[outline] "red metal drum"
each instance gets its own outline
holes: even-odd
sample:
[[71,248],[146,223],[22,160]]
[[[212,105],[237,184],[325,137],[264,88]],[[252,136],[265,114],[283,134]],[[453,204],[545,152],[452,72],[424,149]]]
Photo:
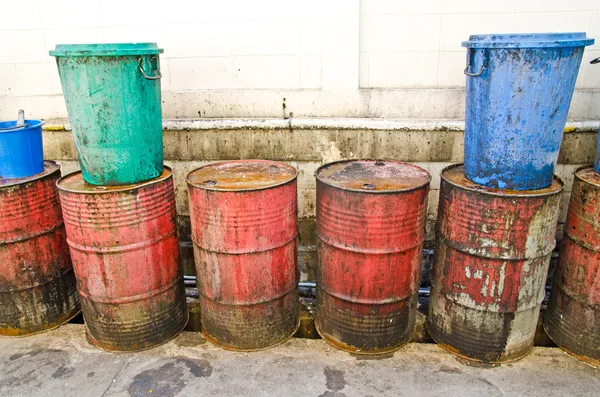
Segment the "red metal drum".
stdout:
[[594,173],[594,169],[589,166],[580,168],[576,172],[568,210],[561,250],[548,305],[544,318],[544,327],[550,338],[564,350],[578,358],[596,366],[600,366],[600,176]]
[[100,348],[112,351],[135,351],[150,348],[166,341],[177,335],[185,327],[188,317],[182,272],[180,266],[172,171],[166,167],[163,174],[159,177],[144,183],[120,186],[96,186],[85,183],[80,172],[73,173],[60,179],[57,184],[59,190],[64,219],[89,341]]
[[68,321],[80,311],[79,299],[65,235],[65,230],[57,190],[55,184],[60,175],[60,168],[55,162],[45,161],[45,170],[41,173],[27,178],[13,179],[0,179],[0,336],[23,336],[52,329]]
[[297,250],[297,171],[291,166],[277,162],[260,160],[244,160],[212,164],[200,168],[190,173],[187,178],[190,205],[192,236],[200,300],[202,330],[207,339],[223,348],[248,351],[266,348],[283,342],[293,335],[299,324]]
[[528,354],[532,347],[545,285],[551,253],[555,245],[555,234],[563,183],[557,176],[548,188],[526,191],[505,190],[479,185],[465,179],[463,165],[454,165],[443,169],[436,231],[437,245],[432,273],[432,282],[427,329],[431,336],[441,347],[462,358],[489,364],[495,364],[517,360]]
[[318,240],[316,328],[321,336],[332,345],[346,351],[359,354],[379,354],[397,350],[408,342],[413,334],[416,314],[423,244],[425,237],[425,225],[430,176],[428,172],[417,166],[397,161],[354,160],[331,163],[319,168],[316,173],[317,185],[316,231]]

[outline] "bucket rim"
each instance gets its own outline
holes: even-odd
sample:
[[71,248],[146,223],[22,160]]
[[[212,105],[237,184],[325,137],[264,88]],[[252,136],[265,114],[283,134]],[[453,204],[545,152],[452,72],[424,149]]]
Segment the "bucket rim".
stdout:
[[19,178],[0,178],[0,190],[8,187],[12,187],[18,185],[22,185],[36,181],[45,178],[58,172],[60,178],[60,173],[61,167],[57,162],[50,160],[44,160],[44,169],[42,172],[28,176]]
[[54,50],[49,51],[49,55],[56,57],[79,57],[102,56],[125,56],[148,55],[157,55],[163,53],[165,49],[158,48],[156,42],[131,42],[129,43],[105,43],[83,44],[57,44]]
[[594,44],[595,40],[592,38],[588,38],[585,32],[567,32],[565,33],[517,33],[495,34],[478,34],[470,35],[469,40],[462,42],[462,46],[468,48],[512,48],[516,49],[525,48],[559,48],[582,47]]
[[[24,121],[27,125],[22,127],[16,128],[0,128],[0,133],[4,133],[19,132],[32,129],[39,128],[44,124],[45,124],[45,121],[41,120],[29,119],[25,119]],[[8,120],[4,121],[0,121],[0,124],[5,123],[10,123],[14,122],[16,127],[16,120]]]

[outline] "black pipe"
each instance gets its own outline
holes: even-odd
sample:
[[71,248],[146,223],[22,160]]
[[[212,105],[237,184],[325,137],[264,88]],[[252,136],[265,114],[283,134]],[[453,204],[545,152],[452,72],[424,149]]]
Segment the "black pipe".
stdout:
[[[298,284],[299,292],[300,296],[314,298],[316,293],[316,282],[299,282]],[[186,294],[189,289],[193,289],[197,292],[195,297],[198,297],[196,286],[196,276],[184,276],[184,282],[186,287],[194,287],[192,288],[186,288]],[[419,297],[430,297],[430,287],[421,287],[418,291]],[[544,303],[547,302],[548,297],[551,287],[549,286],[545,286],[546,295],[544,299]]]

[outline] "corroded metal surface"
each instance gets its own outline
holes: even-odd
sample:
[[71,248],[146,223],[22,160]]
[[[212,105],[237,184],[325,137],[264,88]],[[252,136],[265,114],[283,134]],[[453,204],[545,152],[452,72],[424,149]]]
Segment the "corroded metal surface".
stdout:
[[102,349],[114,351],[133,351],[146,349],[166,341],[176,335],[185,327],[188,317],[182,272],[180,268],[173,183],[171,170],[166,168],[159,178],[141,184],[116,187],[99,187],[85,184],[80,171],[59,179],[58,185],[69,244],[89,340]]
[[423,242],[425,237],[425,222],[430,176],[425,170],[410,164],[394,161],[359,160],[338,162],[326,165],[317,170],[317,229],[318,243],[316,327],[323,338],[336,347],[356,354],[378,354],[393,351],[408,343],[414,330]]
[[282,163],[267,161],[232,161],[214,164],[197,169],[188,175],[187,180],[190,185],[215,191],[229,191],[252,190],[274,187],[282,184],[286,184],[297,176],[297,171],[292,167]]
[[579,359],[600,367],[600,176],[596,175],[592,166],[577,169],[565,224],[563,241],[547,311],[544,321],[544,326],[550,338],[562,348]]
[[32,177],[17,179],[0,179],[0,336],[21,336],[49,330],[64,323],[76,315],[80,310],[74,275],[69,254],[58,195],[55,184],[60,175],[60,167],[53,162],[45,161],[45,171]]
[[213,164],[201,168],[190,173],[187,178],[190,203],[192,234],[201,307],[202,330],[207,339],[224,348],[238,350],[258,350],[281,343],[293,335],[299,324],[298,304],[297,235],[297,172],[292,166],[270,161],[248,160]]
[[465,180],[463,165],[453,165],[442,171],[442,178],[437,227],[437,246],[432,274],[432,283],[427,329],[434,340],[449,352],[466,359],[487,363],[500,363],[516,360],[526,355],[532,349],[551,253],[555,245],[555,232],[563,183],[556,176],[550,187],[534,191],[509,191],[484,187]]

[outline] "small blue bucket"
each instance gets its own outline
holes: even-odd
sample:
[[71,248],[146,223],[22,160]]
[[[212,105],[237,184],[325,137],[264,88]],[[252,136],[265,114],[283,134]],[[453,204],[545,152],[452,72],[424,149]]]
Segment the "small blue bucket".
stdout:
[[585,46],[593,44],[594,40],[586,37],[586,33],[549,33],[545,34],[503,34],[473,35],[461,45],[467,48],[467,65],[464,72],[467,76],[466,90],[464,167],[466,177],[476,183],[490,187],[519,190],[534,190],[549,186],[552,182],[568,112]]
[[25,120],[25,125],[21,127],[17,127],[17,120],[0,122],[0,178],[21,178],[28,177],[43,172],[44,168],[42,137],[42,126],[43,122],[39,120]]

